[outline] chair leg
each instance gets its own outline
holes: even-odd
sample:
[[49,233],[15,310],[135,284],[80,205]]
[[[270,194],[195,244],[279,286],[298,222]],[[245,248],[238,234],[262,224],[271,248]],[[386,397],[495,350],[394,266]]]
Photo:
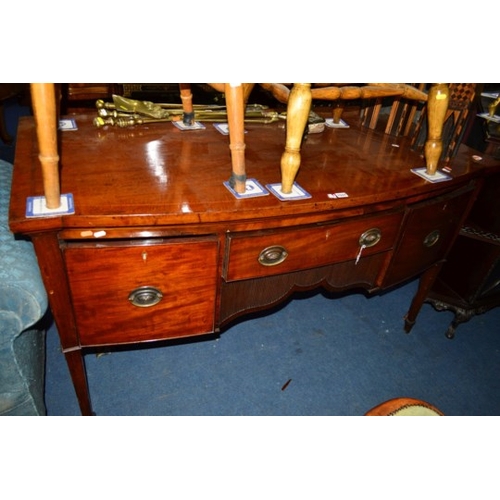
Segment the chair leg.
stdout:
[[426,161],[427,174],[434,175],[436,172],[443,148],[442,134],[446,113],[448,109],[449,99],[449,88],[447,84],[438,83],[432,85],[429,91],[427,107],[428,109],[428,136],[424,148],[424,154]]
[[300,152],[303,135],[307,123],[312,101],[311,88],[311,84],[307,84],[303,83],[299,84],[295,83],[289,97],[287,111],[287,129],[285,150],[281,159],[282,192],[285,194],[291,193],[294,181],[300,166],[301,159]]
[[244,130],[244,109],[245,105],[244,90],[242,84],[226,84],[225,88],[227,112],[229,129],[230,146],[232,166],[232,174],[230,182],[235,191],[239,193],[245,193],[246,187],[245,145]]
[[194,116],[193,101],[192,97],[191,87],[189,83],[179,83],[181,100],[183,109],[183,121],[184,125],[189,126],[193,124],[194,120]]

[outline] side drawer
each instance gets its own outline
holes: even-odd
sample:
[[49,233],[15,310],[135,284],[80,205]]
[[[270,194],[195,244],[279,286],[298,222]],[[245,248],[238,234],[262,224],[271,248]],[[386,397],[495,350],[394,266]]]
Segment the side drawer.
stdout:
[[73,305],[79,331],[81,345],[92,345],[135,342],[180,337],[213,332],[217,281],[218,240],[214,238],[166,240],[149,242],[130,242],[70,243],[65,246],[64,253]]
[[361,256],[370,255],[391,249],[395,242],[402,219],[403,213],[391,213],[382,215],[366,217],[334,224],[297,229],[274,230],[267,232],[228,235],[228,240],[224,278],[226,282],[274,275],[312,268],[349,260],[355,260],[361,251]]
[[453,240],[459,231],[461,222],[466,214],[473,194],[473,185],[469,188],[462,189],[429,201],[421,203],[411,207],[404,225],[404,230],[393,259],[386,275],[384,286],[389,286],[415,276],[440,260],[444,258]]

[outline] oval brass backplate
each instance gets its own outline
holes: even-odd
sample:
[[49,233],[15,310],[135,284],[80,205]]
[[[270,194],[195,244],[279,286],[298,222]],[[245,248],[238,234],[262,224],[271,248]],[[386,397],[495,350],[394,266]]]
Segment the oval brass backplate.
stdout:
[[429,247],[431,247],[437,243],[440,237],[440,232],[439,230],[435,230],[433,231],[432,231],[425,237],[423,242],[424,246]]
[[163,297],[163,295],[160,290],[154,287],[148,286],[144,286],[136,289],[130,292],[128,299],[134,306],[141,307],[150,307],[155,305],[160,302]]
[[274,245],[266,248],[261,251],[258,258],[259,263],[264,266],[274,266],[279,264],[283,262],[287,258],[288,254],[285,248],[279,245]]
[[359,245],[367,248],[375,246],[381,239],[382,236],[380,228],[371,228],[362,234],[359,239]]

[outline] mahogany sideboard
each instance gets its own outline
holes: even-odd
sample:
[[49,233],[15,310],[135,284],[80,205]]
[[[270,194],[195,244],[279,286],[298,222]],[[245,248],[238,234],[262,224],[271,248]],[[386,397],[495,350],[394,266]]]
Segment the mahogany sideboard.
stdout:
[[73,115],[78,129],[59,131],[61,192],[73,194],[75,210],[70,216],[26,217],[27,198],[44,194],[33,118],[20,119],[10,209],[11,230],[29,236],[34,243],[53,314],[83,415],[92,414],[84,360],[85,348],[156,341],[210,334],[229,327],[232,320],[248,312],[266,309],[289,297],[295,290],[322,287],[335,291],[360,288],[374,293],[421,275],[419,289],[409,309],[405,329],[409,331],[486,175],[500,168],[498,160],[474,158],[475,151],[463,146],[449,165],[451,180],[432,184],[411,172],[412,167],[424,167],[424,159],[410,149],[408,139],[394,137],[358,126],[359,115],[353,111],[343,117],[351,127],[343,129],[326,128],[323,133],[309,135],[301,150],[302,161],[296,182],[311,197],[283,202],[265,187],[281,180],[279,168],[285,137],[284,123],[246,124],[246,160],[248,176],[262,185],[264,196],[239,199],[224,184],[232,168],[227,139],[209,123],[204,130],[181,131],[170,123],[150,124],[127,129],[94,128],[91,115]]

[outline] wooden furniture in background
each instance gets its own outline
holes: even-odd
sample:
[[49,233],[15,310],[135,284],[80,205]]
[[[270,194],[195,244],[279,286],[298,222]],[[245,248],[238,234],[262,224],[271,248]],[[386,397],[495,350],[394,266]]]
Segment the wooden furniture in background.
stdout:
[[[481,133],[477,134],[484,142],[476,147],[480,150],[496,158],[500,158],[500,125],[498,118],[500,115],[500,84],[484,84],[482,90],[476,103],[476,113],[481,116],[476,116],[475,128],[481,130]],[[486,115],[494,119],[485,118]]]
[[[414,131],[416,118],[419,110],[423,108],[422,103],[415,99],[409,100],[401,96],[395,98],[391,98],[390,111],[387,117],[382,112],[385,108],[383,98],[365,100],[361,108],[361,120],[363,125],[371,129],[375,129],[380,121],[385,117],[385,133],[390,135],[399,136],[408,136]],[[426,89],[426,83],[410,84],[423,93]]]
[[[411,145],[418,152],[423,154],[428,135],[428,119],[427,106],[423,106],[421,102],[403,97],[398,97],[390,103],[381,98],[374,100],[368,100],[362,105],[361,116],[363,125],[373,129],[381,122],[385,127],[385,133],[395,136],[409,136],[412,140]],[[441,135],[443,144],[440,158],[441,162],[447,162],[455,155],[464,135],[476,95],[476,83],[450,83],[449,88],[449,102],[446,112],[442,117],[442,130]],[[427,84],[413,84],[421,91],[426,91]]]
[[[466,130],[467,122],[471,108],[475,98],[476,88],[476,83],[451,83],[449,86],[449,103],[442,117],[442,147],[439,159],[444,162],[449,161],[456,153],[462,141],[463,134]],[[430,129],[428,121],[430,111],[428,107],[424,107],[416,124],[415,130],[412,135],[412,147],[416,151],[420,153],[425,151],[426,146]]]
[[487,178],[479,193],[476,201],[448,257],[430,290],[427,300],[438,310],[448,310],[453,312],[455,316],[446,333],[447,338],[453,338],[456,330],[460,324],[468,321],[473,317],[500,305],[500,174],[494,174]]
[[6,144],[11,144],[13,139],[8,132],[5,121],[4,110],[4,102],[13,98],[24,98],[29,96],[29,84],[23,83],[0,83],[0,139]]
[[113,94],[123,95],[123,85],[115,83],[64,83],[59,86],[60,95],[62,102],[62,109],[64,113],[75,112],[81,111],[95,105],[95,101],[99,99],[110,99]]

